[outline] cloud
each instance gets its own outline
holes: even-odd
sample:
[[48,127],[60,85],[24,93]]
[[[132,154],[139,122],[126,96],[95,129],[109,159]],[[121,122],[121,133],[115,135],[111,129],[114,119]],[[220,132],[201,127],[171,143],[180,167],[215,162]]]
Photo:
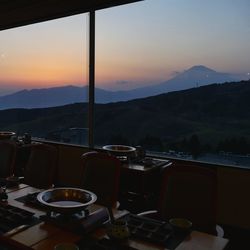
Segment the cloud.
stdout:
[[172,77],[174,77],[182,73],[183,72],[177,71],[172,71],[171,74]]
[[6,57],[5,53],[0,53],[0,58],[4,59]]
[[125,80],[120,80],[116,81],[116,84],[119,85],[125,85],[129,84],[129,81]]

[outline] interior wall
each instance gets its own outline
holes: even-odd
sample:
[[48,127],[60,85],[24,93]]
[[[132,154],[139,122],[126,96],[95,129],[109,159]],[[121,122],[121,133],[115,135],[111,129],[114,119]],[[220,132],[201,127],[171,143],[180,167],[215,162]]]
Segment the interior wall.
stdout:
[[[250,229],[250,214],[249,216],[250,208],[250,169],[246,169],[237,167],[216,165],[211,164],[207,163],[197,162],[192,162],[194,163],[201,166],[201,167],[216,168],[217,172],[218,180],[218,201],[217,206],[218,212],[217,216],[218,224],[230,225],[230,226],[248,229]],[[174,159],[173,161],[189,164],[189,161],[178,160]]]

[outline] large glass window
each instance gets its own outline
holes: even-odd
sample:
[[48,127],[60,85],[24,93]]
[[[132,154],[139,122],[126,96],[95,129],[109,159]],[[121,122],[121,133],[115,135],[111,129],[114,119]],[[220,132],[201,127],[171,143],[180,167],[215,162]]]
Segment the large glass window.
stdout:
[[186,159],[194,159],[220,163],[250,166],[250,139],[249,100],[250,56],[249,1],[243,0],[238,1],[216,0],[211,1],[185,0],[178,1],[168,0],[148,0],[140,2],[96,12],[96,103],[95,126],[95,144],[100,147],[106,144],[142,145],[149,152]]
[[[146,0],[126,5],[96,11],[95,78],[94,141],[97,148],[109,144],[141,145],[150,153],[181,158],[228,164],[250,166],[250,114],[249,108],[250,82],[250,59],[249,0],[232,1],[224,0],[219,1],[215,0],[203,2],[196,0]],[[83,145],[87,144],[88,130],[88,75],[88,14],[83,14],[13,29],[0,31],[0,131],[12,131],[21,136],[28,132],[33,137],[56,141]]]
[[17,135],[22,137],[25,133],[29,133],[33,137],[62,142],[86,145],[88,136],[87,120],[88,84],[87,86],[88,76],[88,45],[87,34],[88,14],[83,14],[74,16],[3,31],[0,32],[0,131],[14,131]]

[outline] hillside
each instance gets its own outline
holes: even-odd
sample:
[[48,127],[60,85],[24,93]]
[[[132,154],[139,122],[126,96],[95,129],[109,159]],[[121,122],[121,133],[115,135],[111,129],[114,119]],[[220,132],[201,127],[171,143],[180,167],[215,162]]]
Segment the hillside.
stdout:
[[[118,140],[125,143],[136,145],[148,140],[152,143],[166,145],[188,138],[194,134],[198,135],[203,144],[210,144],[213,148],[222,140],[234,137],[239,138],[243,136],[250,140],[250,81],[242,81],[222,84],[214,84],[201,87],[154,96],[130,101],[96,105],[95,124],[95,139],[97,144],[105,144],[112,143]],[[58,131],[63,131],[73,127],[86,127],[87,115],[87,104],[79,103],[59,107],[40,109],[13,109],[0,111],[0,126],[1,130],[12,130],[17,131],[21,134],[28,132],[35,136],[49,138]]]
[[153,97],[131,101],[124,103],[111,104],[98,106],[98,112],[96,116],[96,125],[97,131],[105,131],[105,134],[99,132],[97,138],[102,138],[101,141],[105,140],[106,135],[111,133],[115,130],[125,137],[130,138],[130,142],[136,144],[136,141],[149,135],[167,142],[179,140],[197,133],[205,143],[216,144],[221,138],[236,137],[244,136],[250,138],[250,81],[244,81],[237,83],[214,84],[202,87],[160,95]]

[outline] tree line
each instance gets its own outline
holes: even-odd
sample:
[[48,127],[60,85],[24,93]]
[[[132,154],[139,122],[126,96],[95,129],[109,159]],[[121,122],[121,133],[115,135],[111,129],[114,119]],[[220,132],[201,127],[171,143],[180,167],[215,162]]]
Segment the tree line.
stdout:
[[250,154],[250,143],[248,139],[244,136],[221,139],[216,145],[212,145],[207,143],[203,143],[197,134],[194,134],[188,137],[185,137],[181,140],[174,141],[170,142],[165,141],[159,137],[148,135],[140,139],[136,142],[130,142],[127,137],[120,135],[113,135],[110,139],[109,144],[119,144],[132,145],[134,146],[139,145],[147,150],[151,151],[164,152],[168,152],[169,150],[173,150],[177,152],[183,152],[191,155],[195,158],[204,153],[215,153],[226,152],[236,154],[240,154],[245,155]]

